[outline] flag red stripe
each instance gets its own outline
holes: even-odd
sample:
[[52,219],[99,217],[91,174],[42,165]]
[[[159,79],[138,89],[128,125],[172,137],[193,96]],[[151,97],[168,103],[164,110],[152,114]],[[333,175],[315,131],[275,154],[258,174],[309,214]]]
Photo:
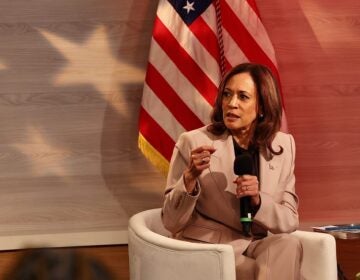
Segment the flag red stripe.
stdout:
[[203,96],[212,106],[215,99],[217,91],[217,86],[211,81],[187,52],[182,47],[170,31],[166,27],[161,21],[158,17],[156,17],[154,30],[153,37],[162,48],[176,65],[183,74]]
[[247,1],[249,5],[257,15],[260,20],[260,14],[257,6],[255,0],[247,0]]
[[[219,66],[220,64],[220,51],[218,39],[216,35],[213,31],[204,20],[204,19],[200,17],[190,25],[189,28],[201,43],[206,50],[211,54],[218,63]],[[231,65],[225,57],[225,69],[230,69]]]
[[148,142],[161,154],[168,160],[170,161],[172,153],[173,148],[175,143],[171,138],[158,124],[141,106],[139,116],[139,131]]
[[222,1],[223,21],[224,26],[228,31],[231,35],[234,40],[242,50],[246,56],[251,62],[255,62],[263,64],[268,66],[273,72],[276,77],[279,78],[277,69],[273,63],[262,49],[257,43],[242,23],[228,4]]
[[191,130],[199,127],[204,125],[200,119],[190,110],[181,98],[177,94],[174,90],[169,84],[151,63],[149,63],[146,77],[146,81],[149,86],[158,97],[165,105],[168,109],[182,126],[187,130]]
[[206,50],[213,56],[218,63],[220,62],[220,52],[217,38],[213,31],[212,30],[204,20],[202,17],[199,17],[188,27],[201,43]]
[[[269,67],[272,72],[277,79],[281,97],[283,101],[284,100],[283,95],[281,88],[281,82],[278,70],[277,68],[267,55],[258,44],[239,19],[231,8],[227,3],[220,2],[224,4],[222,5],[223,13],[225,14],[224,25],[235,41],[242,50],[247,57],[248,57],[249,61],[254,62],[261,63]],[[284,102],[282,103],[283,107],[285,108]],[[254,4],[256,8],[256,4],[254,3]]]

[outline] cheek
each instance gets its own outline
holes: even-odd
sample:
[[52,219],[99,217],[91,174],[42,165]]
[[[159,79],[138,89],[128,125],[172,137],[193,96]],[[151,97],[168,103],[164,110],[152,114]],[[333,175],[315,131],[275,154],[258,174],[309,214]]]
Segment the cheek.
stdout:
[[257,112],[255,107],[251,107],[253,108],[249,108],[247,111],[248,118],[252,121],[254,121],[255,120],[257,116]]

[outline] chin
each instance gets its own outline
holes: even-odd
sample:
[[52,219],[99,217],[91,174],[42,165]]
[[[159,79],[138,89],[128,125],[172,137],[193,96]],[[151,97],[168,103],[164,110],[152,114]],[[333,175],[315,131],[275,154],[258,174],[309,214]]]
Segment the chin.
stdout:
[[237,130],[241,129],[241,126],[231,123],[226,123],[226,122],[224,123],[227,129],[232,130]]
[[237,124],[238,125],[232,124],[225,123],[226,128],[232,132],[236,132],[234,131],[241,132],[245,132],[249,130],[250,128],[250,126],[245,126]]

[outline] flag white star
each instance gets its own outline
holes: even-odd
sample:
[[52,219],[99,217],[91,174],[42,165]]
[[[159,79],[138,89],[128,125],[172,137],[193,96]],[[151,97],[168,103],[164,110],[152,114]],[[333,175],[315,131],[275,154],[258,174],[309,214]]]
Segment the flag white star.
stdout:
[[191,11],[195,11],[195,8],[193,7],[195,2],[189,3],[191,2],[187,1],[187,4],[182,8],[187,10],[187,14],[191,13],[189,12]]

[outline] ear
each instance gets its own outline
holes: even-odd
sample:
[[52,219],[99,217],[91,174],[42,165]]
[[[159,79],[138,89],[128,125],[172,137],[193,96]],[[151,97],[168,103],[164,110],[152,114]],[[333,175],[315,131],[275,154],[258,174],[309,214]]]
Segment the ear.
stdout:
[[258,115],[258,119],[261,120],[263,120],[264,116],[263,110],[262,106],[259,106],[258,110],[258,114],[256,115]]

